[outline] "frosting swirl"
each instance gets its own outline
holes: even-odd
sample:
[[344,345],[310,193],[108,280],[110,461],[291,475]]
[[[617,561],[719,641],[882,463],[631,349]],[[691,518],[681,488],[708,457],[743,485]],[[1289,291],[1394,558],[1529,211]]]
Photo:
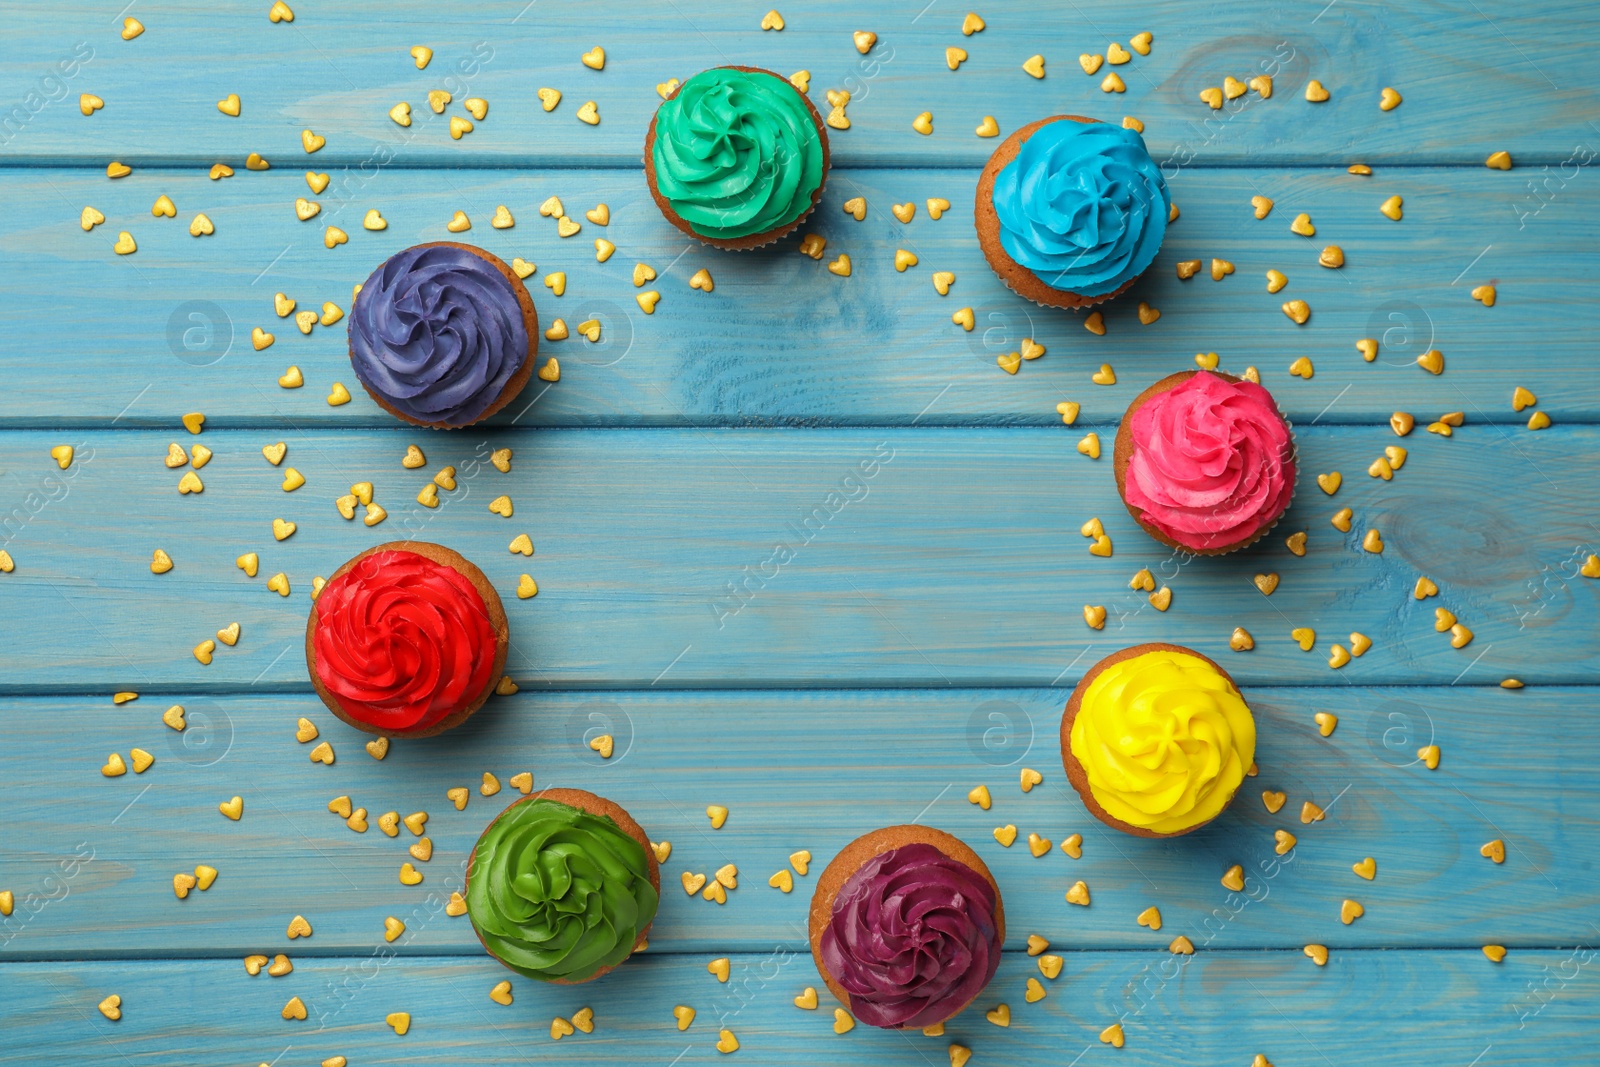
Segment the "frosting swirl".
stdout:
[[313,638],[317,678],[351,717],[383,730],[405,731],[430,727],[474,701],[489,684],[497,651],[497,637],[481,594],[468,578],[453,568],[411,551],[385,550],[366,555],[324,587],[316,603],[317,622]]
[[656,112],[652,158],[656,189],[697,234],[710,238],[733,239],[777,229],[792,223],[812,208],[814,194],[823,181],[823,143],[810,108],[795,88],[774,74],[716,67],[690,77]]
[[1085,771],[1095,802],[1116,819],[1160,834],[1186,832],[1218,815],[1233,797],[1254,757],[1256,735],[1253,716],[1236,689],[1212,664],[1188,652],[1154,650],[1117,662],[1100,672],[1082,694],[1070,734],[1070,751]]
[[1288,507],[1294,491],[1296,472],[1291,434],[1268,391],[1252,381],[1234,382],[1201,370],[1172,389],[1152,397],[1137,408],[1131,420],[1132,452],[1126,471],[1124,495],[1128,503],[1142,511],[1142,520],[1175,542],[1195,550],[1219,548],[1247,540],[1277,520]]
[[350,354],[354,371],[364,385],[400,413],[419,421],[465,425],[480,419],[530,356],[530,340],[524,311],[512,282],[491,262],[472,251],[454,245],[418,245],[391,256],[364,283],[349,317]]
[[656,914],[658,900],[643,847],[610,819],[552,800],[537,798],[514,803],[490,824],[474,848],[465,893],[471,922],[490,953],[519,973],[539,980],[583,981],[627,958]]
[[1138,132],[1102,123],[1060,119],[1037,128],[995,178],[992,200],[999,220],[999,239],[1004,252],[1050,287],[1089,297],[1111,293],[1149,267],[1162,245],[1171,202],[1164,179]]
[[849,877],[834,900],[830,919],[820,938],[820,953],[827,971],[850,995],[850,1008],[859,1020],[878,1027],[923,1027],[948,1018],[972,1000],[995,974],[1002,954],[995,918],[996,890],[982,875],[928,844],[914,843],[884,852],[867,861]]

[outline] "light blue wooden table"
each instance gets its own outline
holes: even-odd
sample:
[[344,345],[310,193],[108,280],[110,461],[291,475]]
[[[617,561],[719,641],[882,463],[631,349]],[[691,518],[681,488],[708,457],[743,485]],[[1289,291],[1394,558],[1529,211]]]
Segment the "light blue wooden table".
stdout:
[[[270,0],[63,6],[1,1],[0,543],[16,566],[0,576],[3,628],[0,886],[16,903],[0,924],[0,1065],[284,1064],[695,1063],[943,1065],[953,1041],[987,1064],[1470,1065],[1590,1063],[1600,1024],[1600,736],[1600,585],[1578,569],[1600,546],[1600,378],[1594,371],[1600,243],[1600,25],[1582,2],[1227,5],[986,1],[983,32],[962,36],[965,5],[782,3],[785,30],[763,32],[764,3],[292,3],[293,22],[269,21]],[[547,344],[562,369],[485,427],[442,436],[403,429],[365,398],[330,407],[333,382],[353,387],[342,324],[302,334],[273,311],[273,293],[348,309],[351,287],[392,251],[447,234],[455,211],[472,219],[466,239],[530,262],[541,318],[601,322],[602,338]],[[450,544],[482,566],[507,599],[516,695],[497,698],[464,729],[372,759],[310,692],[300,648],[311,582],[365,546],[408,536]],[[1010,942],[995,983],[941,1038],[833,1027],[831,997],[808,1013],[791,1000],[817,981],[803,930],[819,867],[859,832],[913,819],[961,834],[993,866],[1005,894]],[[650,950],[601,982],[569,989],[516,979],[509,1008],[487,995],[507,974],[443,908],[479,830],[507,798],[477,788],[522,773],[614,797],[672,849]],[[985,115],[1003,130],[1058,112],[1140,120],[1181,210],[1154,271],[1104,312],[1105,334],[1012,297],[983,264],[970,223]],[[853,92],[823,206],[806,226],[855,267],[841,279],[785,241],[759,254],[724,255],[686,242],[654,209],[639,170],[657,83],[729,61],[811,74],[811,97]],[[1223,659],[1260,721],[1259,774],[1217,823],[1178,842],[1131,840],[1089,818],[1060,771],[1058,712],[1083,669],[1118,646],[1177,641]],[[1073,447],[1090,430],[1105,438],[1142,386],[1213,351],[1229,371],[1254,366],[1295,423],[1305,474],[1343,473],[1331,499],[1309,481],[1274,536],[1227,559],[1174,559],[1132,526],[1109,469]],[[354,834],[325,805],[339,794],[377,814],[427,810],[434,852],[415,888],[396,879],[412,835]],[[1118,70],[1127,92],[1105,94],[1077,61],[1144,30],[1155,44]],[[489,101],[489,115],[457,142],[425,102],[433,88]],[[678,877],[733,862],[741,879],[725,906],[684,894]],[[537,207],[555,194],[574,216],[604,201],[612,219],[563,241]],[[1024,1000],[1032,933],[1066,959],[1043,1001]],[[339,519],[332,499],[367,479],[389,517],[373,528]],[[170,444],[210,448],[203,495],[179,496]],[[1211,111],[1199,91],[1264,72],[1275,87]],[[429,474],[451,463],[460,483],[434,511],[413,502]],[[287,495],[259,450],[280,441],[307,484]],[[335,748],[335,765],[313,764],[294,733],[304,715]],[[1083,837],[1082,859],[1028,853],[1028,834]],[[213,888],[175,900],[171,877],[202,863],[220,871]],[[639,261],[658,271],[659,307],[642,315],[629,277]],[[1366,656],[1333,671],[1328,648],[1354,630],[1374,639]],[[203,668],[189,650],[232,621],[243,636]],[[1113,558],[1092,558],[1076,528],[1098,515],[1114,540]],[[765,884],[801,848],[815,861],[789,895]],[[1127,583],[1144,566],[1174,593],[1163,614]],[[596,1030],[552,1042],[551,1018],[592,1007]],[[1012,377],[995,365],[1026,336],[1049,350]],[[154,754],[145,773],[102,777],[108,752]],[[1433,630],[1439,605],[1476,631],[1462,650]],[[1174,263],[1216,257],[1237,272],[1179,281]],[[248,976],[243,957],[284,952],[293,974]],[[1391,482],[1365,471],[1397,442],[1410,454]],[[1511,400],[1520,385],[1554,424],[1534,432]],[[1466,419],[1449,439],[1423,428],[1449,411]],[[1396,409],[1418,420],[1404,443],[1387,426]],[[1278,307],[1292,297],[1314,310],[1299,328]],[[1326,243],[1345,249],[1340,271],[1315,264]],[[1243,894],[1218,884],[1233,863],[1247,870]],[[1446,356],[1439,377],[1414,365],[1431,348]],[[1083,624],[1084,604],[1108,608],[1103,631]],[[928,283],[935,269],[958,276],[947,298]],[[423,471],[400,466],[409,443],[427,452]],[[601,732],[617,740],[609,761],[586,746]],[[1301,211],[1316,222],[1314,241],[1288,230]],[[1088,909],[1062,898],[1082,878]],[[315,935],[285,939],[296,913]],[[1120,1020],[1120,1051],[1097,1036]],[[485,459],[512,447],[510,474]],[[1241,625],[1256,649],[1228,650]]]

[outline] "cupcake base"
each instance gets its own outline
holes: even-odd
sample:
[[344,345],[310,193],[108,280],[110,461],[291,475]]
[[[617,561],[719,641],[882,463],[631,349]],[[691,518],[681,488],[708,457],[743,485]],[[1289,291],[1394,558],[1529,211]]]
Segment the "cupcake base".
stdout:
[[[1129,405],[1119,425],[1113,452],[1113,470],[1119,494],[1130,515],[1151,538],[1168,547],[1196,556],[1221,556],[1246,548],[1266,536],[1282,517],[1281,513],[1248,537],[1229,544],[1210,548],[1196,548],[1176,541],[1145,520],[1143,510],[1128,502],[1126,495],[1127,470],[1133,456],[1132,422],[1134,414],[1145,403],[1156,396],[1169,391],[1193,377],[1198,371],[1181,371],[1159,380],[1138,394]],[[1224,371],[1207,371],[1229,382],[1237,383],[1244,380]],[[1274,409],[1283,417],[1274,400]]]
[[[657,187],[653,148],[656,134],[656,117],[653,113],[645,140],[643,161],[647,185],[656,204],[669,223],[689,236],[707,245],[725,250],[750,250],[771,244],[795,230],[814,212],[822,197],[830,167],[831,156],[827,132],[820,113],[805,93],[801,93],[783,76],[764,68],[727,64],[719,68],[766,75],[780,80],[803,100],[819,135],[822,152],[822,173],[817,188],[812,194],[810,207],[792,222],[772,230],[737,238],[716,238],[700,234],[672,208],[670,201],[659,192]],[[681,83],[665,100],[674,99],[682,87]]]
[[1015,158],[1021,147],[1035,131],[1048,124],[1059,121],[1093,123],[1099,120],[1073,115],[1061,115],[1038,120],[1022,127],[1006,138],[996,149],[981,173],[975,197],[974,217],[981,250],[995,274],[1016,293],[1042,306],[1075,309],[1097,305],[1124,293],[1143,277],[1143,272],[1111,292],[1100,296],[1086,296],[1052,287],[1039,278],[1033,271],[1015,262],[1004,249],[1000,240],[1000,222],[993,201],[994,184],[1001,170]]
[[[646,833],[624,808],[614,802],[585,790],[551,787],[517,799],[490,822],[490,827],[519,804],[541,799],[561,803],[592,815],[608,817],[628,836],[640,844],[645,853],[649,881],[660,898],[660,883],[659,865]],[[566,979],[544,979],[551,984],[576,985],[595,980],[614,970],[613,966],[601,968],[588,978],[578,981]],[[473,873],[475,849],[469,853],[462,893],[464,898]],[[645,943],[653,923],[653,919],[641,932],[630,956],[640,950],[638,946]],[[484,944],[486,953],[509,968]]]
[[[850,877],[868,861],[881,854],[912,844],[926,844],[977,873],[995,889],[994,919],[999,939],[1003,944],[1005,933],[1004,912],[999,887],[988,867],[975,851],[958,838],[938,829],[917,825],[901,825],[876,830],[857,838],[838,853],[819,877],[810,907],[808,926],[810,947],[817,971],[829,990],[853,1014],[851,997],[825,968],[821,951],[822,936],[832,917],[834,902]],[[950,1012],[946,1019],[954,1016],[971,1004],[971,999]]]
[[454,550],[428,542],[399,541],[386,543],[361,552],[339,567],[329,579],[330,583],[341,577],[361,560],[375,553],[390,551],[410,552],[457,571],[471,582],[483,601],[496,637],[496,649],[488,685],[464,707],[430,726],[409,730],[385,729],[357,719],[343,708],[338,699],[323,683],[318,673],[314,638],[318,623],[317,605],[313,602],[306,628],[305,651],[309,675],[317,695],[334,715],[351,727],[364,732],[394,738],[419,738],[437,735],[462,723],[484,704],[493,692],[503,674],[509,643],[509,623],[498,594],[481,570]]
[[[474,421],[463,423],[422,420],[400,411],[357,377],[370,397],[379,407],[400,420],[418,426],[433,429],[458,429],[477,424],[501,410],[525,388],[534,373],[540,334],[537,314],[532,298],[523,282],[510,266],[493,254],[479,247],[456,242],[430,242],[416,247],[452,247],[472,253],[496,268],[507,280],[521,307],[529,340],[528,355],[497,397]],[[361,300],[358,293],[354,301]]]
[[[1208,664],[1237,689],[1237,685],[1227,671],[1209,657],[1183,646],[1157,642],[1138,645],[1115,652],[1099,661],[1086,672],[1074,690],[1065,707],[1059,733],[1062,760],[1067,777],[1092,815],[1110,827],[1131,835],[1149,838],[1171,838],[1188,834],[1213,821],[1208,819],[1179,831],[1164,833],[1126,823],[1107,812],[1095,798],[1085,770],[1071,750],[1071,732],[1084,694],[1100,673],[1118,663],[1150,652],[1163,651],[1192,656]],[[1234,798],[1230,796],[1223,806],[1224,812]]]

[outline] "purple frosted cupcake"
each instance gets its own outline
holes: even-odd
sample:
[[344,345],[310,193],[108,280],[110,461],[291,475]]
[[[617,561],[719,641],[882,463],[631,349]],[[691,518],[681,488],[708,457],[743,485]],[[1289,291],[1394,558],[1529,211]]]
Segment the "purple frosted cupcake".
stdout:
[[1005,928],[1000,891],[984,862],[959,839],[933,828],[908,825],[875,830],[845,847],[820,877],[811,907],[809,929],[813,958],[826,985],[858,1021],[881,1028],[926,1028],[951,1018],[970,1004],[994,976],[1000,961]]
[[362,284],[348,321],[350,357],[356,377],[378,405],[404,421],[432,428],[460,428],[483,420],[505,406],[530,380],[537,351],[538,323],[533,301],[523,283],[506,263],[483,249],[450,241],[413,246],[389,258]]

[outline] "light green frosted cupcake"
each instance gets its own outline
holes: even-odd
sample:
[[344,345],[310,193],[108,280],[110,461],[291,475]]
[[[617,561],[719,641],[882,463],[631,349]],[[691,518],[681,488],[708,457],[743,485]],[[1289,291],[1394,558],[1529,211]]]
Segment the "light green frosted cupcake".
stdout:
[[480,837],[469,860],[465,893],[470,921],[489,954],[526,977],[571,985],[597,978],[622,962],[645,941],[659,903],[659,868],[646,834],[623,808],[583,790],[553,789],[517,800],[492,821]]
[[659,107],[647,134],[644,152],[645,174],[658,206],[671,224],[707,244],[726,249],[746,249],[768,244],[796,228],[820,201],[829,165],[829,146],[822,118],[806,96],[780,75],[758,68],[733,66],[708,69],[688,79]]

